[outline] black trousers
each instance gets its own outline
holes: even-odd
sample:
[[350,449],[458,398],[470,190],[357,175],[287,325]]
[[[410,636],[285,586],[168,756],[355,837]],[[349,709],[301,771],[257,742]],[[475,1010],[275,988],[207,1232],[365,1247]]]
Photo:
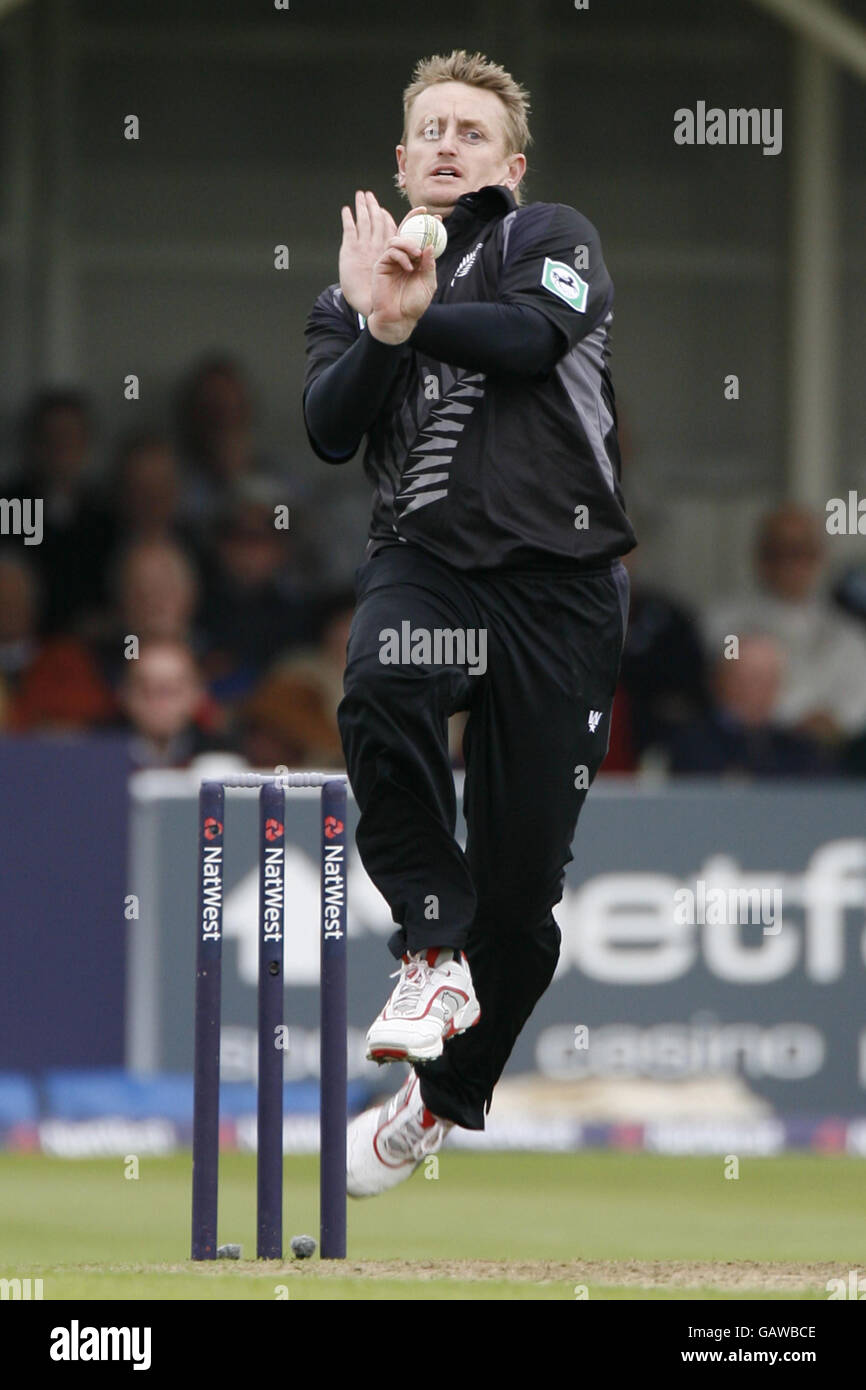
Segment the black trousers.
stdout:
[[[397,929],[389,944],[394,956],[435,946],[461,947],[467,954],[482,1013],[478,1025],[447,1043],[441,1058],[417,1066],[424,1102],[433,1113],[469,1129],[483,1129],[485,1109],[520,1031],[553,977],[561,938],[552,910],[559,901],[579,811],[608,747],[611,708],[625,635],[629,582],[621,561],[586,574],[456,570],[416,547],[401,543],[378,552],[357,571],[357,607],[348,641],[344,694],[337,713],[350,781],[361,813],[356,840],[363,864],[391,908]],[[448,748],[448,717],[461,710],[469,711],[464,738],[466,850],[455,840],[456,796]],[[448,641],[426,653],[417,639],[425,631],[433,641],[437,631],[469,634],[466,662],[446,664]]]

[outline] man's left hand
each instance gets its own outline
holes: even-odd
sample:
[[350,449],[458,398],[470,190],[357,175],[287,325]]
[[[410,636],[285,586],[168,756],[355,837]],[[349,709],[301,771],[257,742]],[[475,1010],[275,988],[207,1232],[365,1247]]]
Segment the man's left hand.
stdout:
[[373,267],[397,232],[397,226],[391,214],[379,205],[374,193],[357,191],[354,218],[348,205],[342,207],[343,238],[339,258],[340,285],[345,299],[356,312],[369,317],[372,306],[372,281]]

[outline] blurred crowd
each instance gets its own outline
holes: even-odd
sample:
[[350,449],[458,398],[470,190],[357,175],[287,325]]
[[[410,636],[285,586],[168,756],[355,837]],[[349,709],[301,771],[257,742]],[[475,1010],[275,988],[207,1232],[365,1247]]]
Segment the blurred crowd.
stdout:
[[828,563],[828,537],[822,516],[788,503],[770,511],[761,520],[754,539],[752,573],[731,578],[732,597],[718,601],[705,611],[691,610],[640,578],[640,547],[626,559],[632,586],[629,627],[613,715],[611,745],[603,770],[623,772],[649,768],[675,773],[740,778],[866,776],[866,567],[832,575]]
[[[206,751],[234,751],[255,767],[341,767],[342,757],[336,719],[353,597],[349,576],[363,554],[365,500],[354,468],[350,487],[329,490],[327,507],[311,502],[286,463],[260,450],[250,387],[238,362],[213,355],[193,365],[176,390],[170,422],[120,437],[104,455],[87,394],[70,388],[40,391],[22,412],[13,466],[1,485],[4,498],[42,498],[42,542],[26,546],[20,536],[0,535],[0,729],[5,735],[110,730],[125,733],[135,767],[181,767]],[[640,578],[640,548],[627,559],[632,585],[631,615],[605,773],[650,769],[728,777],[866,776],[866,569],[830,576],[823,518],[786,504],[764,517],[755,539],[753,575],[731,578],[732,598],[700,614]],[[452,753],[460,764],[460,721],[453,721]]]
[[[180,767],[207,751],[235,751],[255,766],[340,767],[342,758],[335,718],[354,597],[343,568],[326,563],[317,513],[283,461],[269,457],[258,448],[250,388],[238,363],[214,355],[194,365],[176,390],[171,425],[140,430],[116,440],[106,457],[97,457],[95,420],[88,396],[76,390],[41,391],[22,411],[15,466],[2,483],[3,497],[43,499],[42,542],[28,546],[20,536],[0,536],[0,727],[6,735],[109,730],[126,733],[135,767]],[[360,523],[349,546],[360,559],[366,534]]]

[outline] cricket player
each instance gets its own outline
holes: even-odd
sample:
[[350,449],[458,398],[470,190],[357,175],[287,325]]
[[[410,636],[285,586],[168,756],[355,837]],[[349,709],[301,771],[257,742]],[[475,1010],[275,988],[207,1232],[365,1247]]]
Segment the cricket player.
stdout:
[[[449,241],[439,260],[407,239],[369,190],[343,208],[339,282],[321,292],[308,319],[304,413],[311,446],[328,463],[345,464],[365,440],[364,467],[374,492],[366,559],[357,572],[357,597],[338,718],[350,781],[361,812],[356,841],[366,869],[388,902],[397,929],[388,944],[398,964],[395,986],[367,1036],[368,1058],[411,1064],[407,1080],[389,1102],[358,1117],[348,1129],[347,1188],[354,1197],[377,1195],[408,1177],[455,1125],[481,1131],[493,1092],[518,1035],[553,976],[561,941],[555,917],[579,812],[606,751],[628,609],[628,578],[620,558],[636,545],[622,496],[614,394],[607,361],[613,291],[595,227],[569,204],[521,202],[528,143],[528,94],[501,66],[460,50],[420,61],[406,90],[395,181],[412,209],[442,217]],[[458,710],[468,713],[464,737],[466,849],[455,839],[456,797],[448,743],[448,719]]]

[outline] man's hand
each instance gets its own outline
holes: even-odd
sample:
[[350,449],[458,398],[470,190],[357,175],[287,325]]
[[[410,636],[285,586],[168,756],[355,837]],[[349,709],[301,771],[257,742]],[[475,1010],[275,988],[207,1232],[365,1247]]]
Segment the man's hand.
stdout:
[[[384,251],[374,265],[372,283],[372,304],[367,326],[372,335],[381,341],[396,344],[408,339],[436,292],[435,258],[432,246],[421,251],[413,241],[398,234],[390,238]],[[413,209],[407,216],[426,211],[423,207]]]
[[348,205],[341,209],[343,236],[339,258],[339,273],[341,289],[346,300],[356,312],[369,317],[372,306],[372,281],[373,267],[397,231],[396,223],[390,213],[379,205],[372,192],[357,191],[354,218]]

